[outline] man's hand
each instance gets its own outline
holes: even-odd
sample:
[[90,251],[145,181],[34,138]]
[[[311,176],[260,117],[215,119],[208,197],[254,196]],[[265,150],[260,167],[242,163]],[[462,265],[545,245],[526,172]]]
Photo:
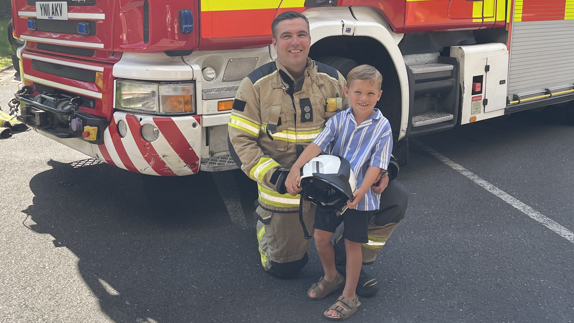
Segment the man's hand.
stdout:
[[385,176],[382,178],[378,179],[378,181],[373,184],[372,188],[375,193],[380,194],[385,190],[388,185],[389,181],[389,176]]
[[296,196],[298,193],[302,191],[302,189],[299,185],[300,181],[300,169],[296,169],[294,166],[289,173],[285,182],[285,186],[287,190],[287,192],[291,194],[292,196]]

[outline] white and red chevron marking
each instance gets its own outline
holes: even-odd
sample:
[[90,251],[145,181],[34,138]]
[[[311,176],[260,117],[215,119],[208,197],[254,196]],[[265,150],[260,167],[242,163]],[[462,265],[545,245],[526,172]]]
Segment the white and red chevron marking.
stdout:
[[[199,170],[200,158],[193,148],[196,144],[201,142],[201,130],[198,119],[192,116],[172,117],[165,117],[131,114],[123,112],[115,112],[109,126],[104,132],[104,144],[97,146],[96,150],[100,150],[95,154],[103,161],[129,171],[158,176],[182,176],[196,174]],[[160,137],[152,143],[148,142],[141,135],[141,127],[146,124],[153,124],[160,130]],[[126,136],[122,139],[116,127],[120,120],[126,123],[128,130]]]

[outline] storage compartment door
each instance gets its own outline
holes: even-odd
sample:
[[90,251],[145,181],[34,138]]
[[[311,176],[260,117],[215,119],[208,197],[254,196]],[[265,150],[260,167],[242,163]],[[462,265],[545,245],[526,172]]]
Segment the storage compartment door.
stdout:
[[484,109],[485,112],[489,112],[506,108],[507,79],[508,61],[508,55],[498,55],[496,56],[488,56],[486,62],[489,67],[489,71],[486,73],[485,92],[485,99],[487,99]]

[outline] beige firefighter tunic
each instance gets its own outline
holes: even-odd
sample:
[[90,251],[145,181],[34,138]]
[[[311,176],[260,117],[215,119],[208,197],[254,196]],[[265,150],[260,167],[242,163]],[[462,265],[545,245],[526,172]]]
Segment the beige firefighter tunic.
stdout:
[[[260,67],[243,80],[236,95],[229,125],[229,136],[233,149],[241,164],[241,168],[249,177],[257,182],[259,193],[258,221],[257,226],[262,264],[268,270],[270,266],[269,260],[279,263],[285,263],[300,260],[309,250],[309,241],[303,238],[303,232],[298,218],[300,195],[294,197],[289,194],[279,194],[271,180],[274,172],[280,168],[289,169],[297,159],[298,155],[322,130],[327,120],[336,113],[347,107],[343,90],[346,83],[344,78],[336,69],[308,59],[304,76],[296,81],[277,60]],[[314,220],[314,205],[304,201],[303,210],[306,225],[311,234]]]

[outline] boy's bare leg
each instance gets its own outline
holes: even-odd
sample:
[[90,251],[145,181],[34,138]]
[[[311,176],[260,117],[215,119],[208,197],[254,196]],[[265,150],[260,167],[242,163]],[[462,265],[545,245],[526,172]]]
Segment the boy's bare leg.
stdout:
[[[334,249],[331,243],[331,238],[333,233],[325,231],[319,229],[315,229],[314,235],[315,243],[319,256],[325,272],[324,279],[329,282],[333,281],[336,278],[337,274],[335,263]],[[315,292],[311,290],[309,293],[309,297],[314,298],[316,297]],[[324,289],[322,285],[318,284],[320,289],[323,290]]]
[[[346,266],[346,277],[345,286],[342,295],[351,301],[353,301],[356,297],[356,289],[358,282],[362,265],[362,257],[361,244],[354,242],[345,239],[346,259],[347,257]],[[339,317],[338,313],[332,310],[331,310],[326,313],[326,315],[334,317]],[[343,307],[343,303],[337,302],[337,305]]]

